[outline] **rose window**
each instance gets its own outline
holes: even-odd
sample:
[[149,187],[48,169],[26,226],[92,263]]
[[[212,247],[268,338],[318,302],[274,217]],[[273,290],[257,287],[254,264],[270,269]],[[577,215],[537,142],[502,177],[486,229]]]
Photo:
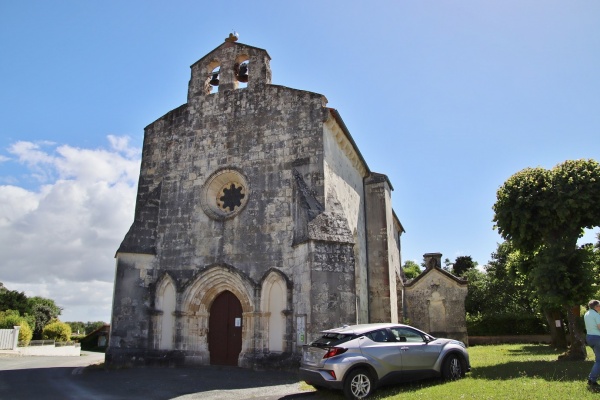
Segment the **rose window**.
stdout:
[[203,189],[203,193],[201,201],[203,210],[211,217],[215,219],[225,219],[234,216],[242,210],[248,199],[248,185],[244,176],[238,171],[231,169],[225,169],[214,173],[207,181]]

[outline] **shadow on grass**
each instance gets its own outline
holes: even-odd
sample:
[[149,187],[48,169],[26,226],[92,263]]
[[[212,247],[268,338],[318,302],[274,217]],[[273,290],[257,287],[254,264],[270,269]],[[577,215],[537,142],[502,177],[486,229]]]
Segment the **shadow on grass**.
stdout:
[[593,361],[523,361],[519,362],[509,362],[492,366],[483,367],[479,367],[473,370],[470,375],[472,379],[505,380],[525,377],[543,379],[549,381],[581,381],[586,379],[593,365]]
[[512,355],[518,356],[521,355],[530,355],[534,356],[555,355],[558,357],[561,353],[556,349],[552,348],[551,346],[531,345],[524,345],[517,349],[509,349],[508,352]]
[[[467,378],[481,380],[493,381],[508,380],[523,378],[531,378],[542,379],[549,382],[585,382],[593,364],[593,361],[523,361],[521,362],[509,362],[486,367],[482,367],[474,368],[467,376]],[[416,392],[425,388],[446,384],[446,382],[440,379],[430,379],[426,380],[383,387],[377,390],[377,395],[383,398],[387,396],[397,395],[404,393]],[[540,354],[536,350],[534,354]]]
[[547,381],[581,381],[586,379],[593,364],[593,360],[589,358],[584,361],[580,361],[558,360],[560,351],[549,346],[531,345],[526,345],[511,349],[507,349],[509,354],[518,358],[553,356],[557,358],[550,360],[518,360],[501,363],[489,366],[479,367],[473,368],[469,376],[474,379],[505,380],[524,377],[529,378],[536,378],[543,379]]
[[[492,381],[502,381],[523,378],[541,379],[550,382],[585,382],[593,364],[593,359],[588,358],[584,361],[533,360],[511,361],[483,367],[475,367],[467,375],[467,379],[472,379]],[[377,395],[382,397],[396,395],[403,393],[416,392],[425,388],[446,384],[442,379],[432,379],[389,386],[378,389]],[[548,346],[531,345],[508,350],[510,354],[516,357],[530,356],[534,359],[538,356],[559,356],[560,352]]]

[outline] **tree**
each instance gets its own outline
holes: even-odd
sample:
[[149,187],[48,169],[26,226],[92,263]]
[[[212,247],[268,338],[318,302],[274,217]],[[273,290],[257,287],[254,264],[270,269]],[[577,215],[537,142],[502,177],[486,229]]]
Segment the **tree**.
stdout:
[[52,321],[58,318],[62,311],[62,308],[57,306],[53,300],[35,296],[36,297],[29,298],[27,302],[31,313],[35,319],[34,337],[37,339],[41,339],[43,330],[46,325]]
[[458,256],[455,261],[452,265],[452,273],[457,276],[462,277],[464,276],[466,272],[477,267],[477,262],[473,261],[471,256]]
[[496,252],[492,253],[492,258],[483,269],[471,268],[466,271],[463,276],[468,282],[468,294],[465,301],[465,306],[470,335],[489,335],[530,334],[545,333],[547,329],[545,321],[534,295],[527,285],[523,275],[513,271],[512,266],[514,265],[512,248],[508,242],[499,243]]
[[[485,291],[485,295],[482,299],[483,304],[479,306],[482,312],[488,314],[530,314],[536,311],[537,305],[534,299],[535,297],[527,287],[523,280],[523,276],[514,269],[515,265],[514,250],[509,242],[499,243],[496,251],[491,255],[491,259],[484,268],[485,272],[485,279],[484,284],[480,284],[481,290]],[[468,269],[466,274],[469,284],[469,293],[467,300],[471,294],[471,282],[477,269]]]
[[467,272],[468,292],[465,302],[465,309],[466,313],[472,316],[480,315],[487,312],[492,306],[490,302],[495,300],[495,294],[492,294],[489,289],[489,278],[487,274],[476,269],[473,269]]
[[98,321],[94,322],[86,322],[85,327],[85,331],[86,335],[105,325],[106,323],[102,321]]
[[583,336],[576,322],[581,304],[585,304],[592,294],[596,279],[592,272],[593,268],[589,250],[577,247],[577,241],[583,234],[585,228],[600,227],[600,164],[593,160],[575,160],[562,163],[550,170],[539,168],[527,168],[511,176],[497,191],[497,200],[493,207],[495,213],[494,221],[501,236],[509,241],[530,260],[529,268],[526,272],[540,302],[547,306],[563,309],[568,317],[572,343],[568,353],[571,358],[584,359],[586,354]]
[[[566,333],[562,324],[557,326],[555,320],[563,321],[563,314],[560,307],[553,306],[544,302],[544,298],[540,301],[536,290],[532,282],[530,272],[532,268],[532,260],[525,254],[515,248],[509,240],[498,246],[497,252],[493,254],[493,259],[486,268],[488,272],[492,272],[496,278],[497,284],[491,289],[497,293],[505,307],[516,315],[526,313],[538,316],[539,321],[545,319],[547,328],[550,332],[553,347],[567,349]],[[543,318],[539,315],[541,311]]]
[[26,313],[30,311],[27,301],[27,297],[24,292],[20,292],[12,290],[8,290],[3,287],[4,290],[0,291],[0,311],[13,310],[19,311],[20,315],[24,315]]
[[55,301],[51,299],[45,298],[38,296],[33,296],[35,297],[28,298],[27,302],[31,310],[37,305],[43,305],[49,308],[51,315],[55,318],[61,315],[63,308],[56,305]]
[[416,262],[409,260],[404,263],[403,268],[404,273],[406,278],[409,279],[413,279],[417,277],[421,274],[422,270]]
[[83,322],[79,321],[75,322],[66,322],[71,328],[71,329],[74,334],[83,335],[85,334],[85,325]]

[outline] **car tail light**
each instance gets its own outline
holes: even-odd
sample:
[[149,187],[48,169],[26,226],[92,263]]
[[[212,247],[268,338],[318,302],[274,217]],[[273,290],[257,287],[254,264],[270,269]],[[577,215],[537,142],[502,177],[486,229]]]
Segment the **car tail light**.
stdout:
[[325,371],[335,380],[337,380],[337,378],[335,372],[336,371],[330,370]]
[[325,355],[324,354],[323,359],[325,359],[333,357],[337,355],[342,354],[348,350],[344,348],[335,347],[331,347],[333,348],[329,348],[329,349]]

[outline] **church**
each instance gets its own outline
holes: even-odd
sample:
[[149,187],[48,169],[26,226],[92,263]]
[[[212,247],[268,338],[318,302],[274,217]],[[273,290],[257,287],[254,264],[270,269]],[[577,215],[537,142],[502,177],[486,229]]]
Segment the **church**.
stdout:
[[131,365],[158,362],[191,365],[230,365],[252,368],[293,366],[298,360],[303,346],[316,338],[319,331],[346,324],[403,321],[401,254],[402,224],[392,208],[391,194],[394,188],[387,176],[370,170],[337,109],[328,107],[325,95],[272,84],[269,53],[263,49],[239,43],[232,34],[223,43],[192,65],[186,103],[146,126],[134,221],[117,251],[114,293],[107,365]]

